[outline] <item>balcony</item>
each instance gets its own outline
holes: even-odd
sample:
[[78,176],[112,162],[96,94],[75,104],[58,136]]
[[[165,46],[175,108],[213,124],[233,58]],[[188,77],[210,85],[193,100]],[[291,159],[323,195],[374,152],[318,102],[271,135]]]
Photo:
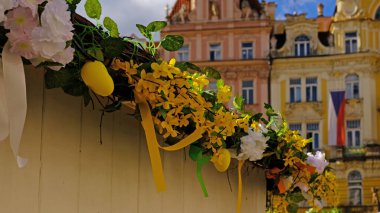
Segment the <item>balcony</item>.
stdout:
[[364,147],[333,147],[330,149],[329,156],[330,162],[343,161],[350,161],[357,160],[364,161],[368,159],[380,159],[380,145],[378,144],[370,144],[372,145],[367,145]]
[[[339,212],[340,213],[377,213],[378,211],[378,207],[375,205],[365,205],[361,206],[338,206]],[[328,207],[324,207],[322,212],[330,212],[328,211],[333,209],[335,208]],[[299,212],[305,212],[311,207],[301,207]]]
[[340,209],[342,213],[374,213],[378,212],[378,207],[374,205],[370,205],[372,206],[339,206],[339,210]]

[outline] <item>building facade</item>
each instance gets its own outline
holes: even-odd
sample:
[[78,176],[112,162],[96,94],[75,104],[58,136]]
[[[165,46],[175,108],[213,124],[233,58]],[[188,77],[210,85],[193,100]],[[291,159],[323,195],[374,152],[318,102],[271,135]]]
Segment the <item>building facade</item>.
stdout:
[[[375,201],[378,195],[377,190],[380,186],[380,73],[380,0],[337,0],[335,14],[331,17],[323,17],[323,5],[318,6],[319,17],[312,19],[305,18],[305,14],[287,15],[286,20],[276,22],[271,40],[272,71],[271,80],[271,98],[273,106],[283,112],[291,129],[299,130],[300,134],[313,140],[309,147],[310,150],[323,150],[331,161],[331,165],[338,177],[338,189],[340,196],[340,203],[345,212],[374,212],[377,205]],[[334,127],[329,122],[332,116],[328,113],[337,112],[335,108],[330,108],[335,100],[331,97],[340,92],[345,96],[341,105],[343,118],[339,126],[344,126],[340,133],[342,144],[335,144],[332,137],[335,133]]]
[[[240,95],[244,97],[246,104],[245,110],[256,112],[263,111],[263,105],[267,102],[268,92],[268,84],[269,68],[267,58],[269,51],[270,36],[274,20],[276,5],[273,3],[260,2],[256,0],[179,0],[175,4],[170,14],[168,12],[168,20],[169,24],[162,33],[162,37],[168,34],[175,34],[182,35],[185,39],[184,45],[178,52],[174,53],[164,52],[164,58],[175,58],[179,61],[190,61],[201,67],[205,67],[209,66],[215,68],[220,71],[225,83],[232,86],[232,94],[236,96]],[[215,82],[211,82],[210,88],[215,88]]]
[[[176,53],[164,52],[164,59],[175,58],[179,61],[191,61],[201,67],[211,66],[219,70],[226,84],[232,85],[233,95],[241,95],[245,99],[246,111],[263,112],[263,104],[269,102],[282,113],[289,123],[289,128],[299,130],[300,134],[313,140],[307,148],[311,151],[321,150],[325,152],[338,178],[338,189],[340,196],[340,204],[344,212],[377,212],[378,189],[380,189],[380,0],[336,0],[336,8],[333,16],[323,16],[323,5],[318,5],[318,18],[306,18],[306,14],[287,14],[285,20],[274,20],[277,5],[272,2],[252,0],[178,0],[167,15],[169,25],[162,33],[162,38],[167,34],[181,34],[185,39],[185,45]],[[345,95],[341,105],[342,110],[340,140],[336,145],[332,139],[336,132],[329,122],[332,104],[332,93]],[[210,89],[216,86],[211,82]]]

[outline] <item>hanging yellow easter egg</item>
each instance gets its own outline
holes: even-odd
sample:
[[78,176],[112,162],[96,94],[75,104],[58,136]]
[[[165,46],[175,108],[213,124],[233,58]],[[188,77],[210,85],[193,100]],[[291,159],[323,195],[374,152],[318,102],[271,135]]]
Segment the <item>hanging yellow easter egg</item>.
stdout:
[[213,163],[217,171],[221,172],[225,172],[228,168],[230,164],[231,159],[231,155],[229,151],[230,150],[224,149],[226,148],[221,148],[216,152],[211,160]]
[[81,76],[86,85],[97,94],[103,96],[107,96],[111,95],[114,89],[114,83],[105,66],[102,62],[98,61],[90,61],[85,63],[81,70]]

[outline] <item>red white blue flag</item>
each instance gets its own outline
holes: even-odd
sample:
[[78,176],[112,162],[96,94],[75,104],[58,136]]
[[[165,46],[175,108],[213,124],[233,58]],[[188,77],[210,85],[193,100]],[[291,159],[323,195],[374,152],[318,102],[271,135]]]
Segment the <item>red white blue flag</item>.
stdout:
[[345,144],[345,128],[344,117],[345,95],[345,91],[332,91],[331,90],[330,95],[328,114],[328,145],[335,146],[344,146]]

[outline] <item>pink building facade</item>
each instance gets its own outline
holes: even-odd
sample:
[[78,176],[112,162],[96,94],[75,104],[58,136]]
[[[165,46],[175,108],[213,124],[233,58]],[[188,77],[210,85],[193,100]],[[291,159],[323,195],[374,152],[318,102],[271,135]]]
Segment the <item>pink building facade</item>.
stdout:
[[[268,83],[269,71],[268,56],[270,48],[270,37],[274,22],[276,4],[273,3],[259,2],[255,0],[178,0],[168,16],[169,25],[163,31],[161,36],[163,37],[167,34],[173,34],[182,35],[185,39],[184,45],[178,52],[164,52],[162,56],[166,59],[175,58],[179,61],[190,61],[201,67],[211,66],[219,70],[226,84],[232,86],[233,95],[240,95],[244,97],[246,103],[245,107],[245,111],[262,112],[264,103],[268,103]],[[210,88],[214,87],[212,82]]]

